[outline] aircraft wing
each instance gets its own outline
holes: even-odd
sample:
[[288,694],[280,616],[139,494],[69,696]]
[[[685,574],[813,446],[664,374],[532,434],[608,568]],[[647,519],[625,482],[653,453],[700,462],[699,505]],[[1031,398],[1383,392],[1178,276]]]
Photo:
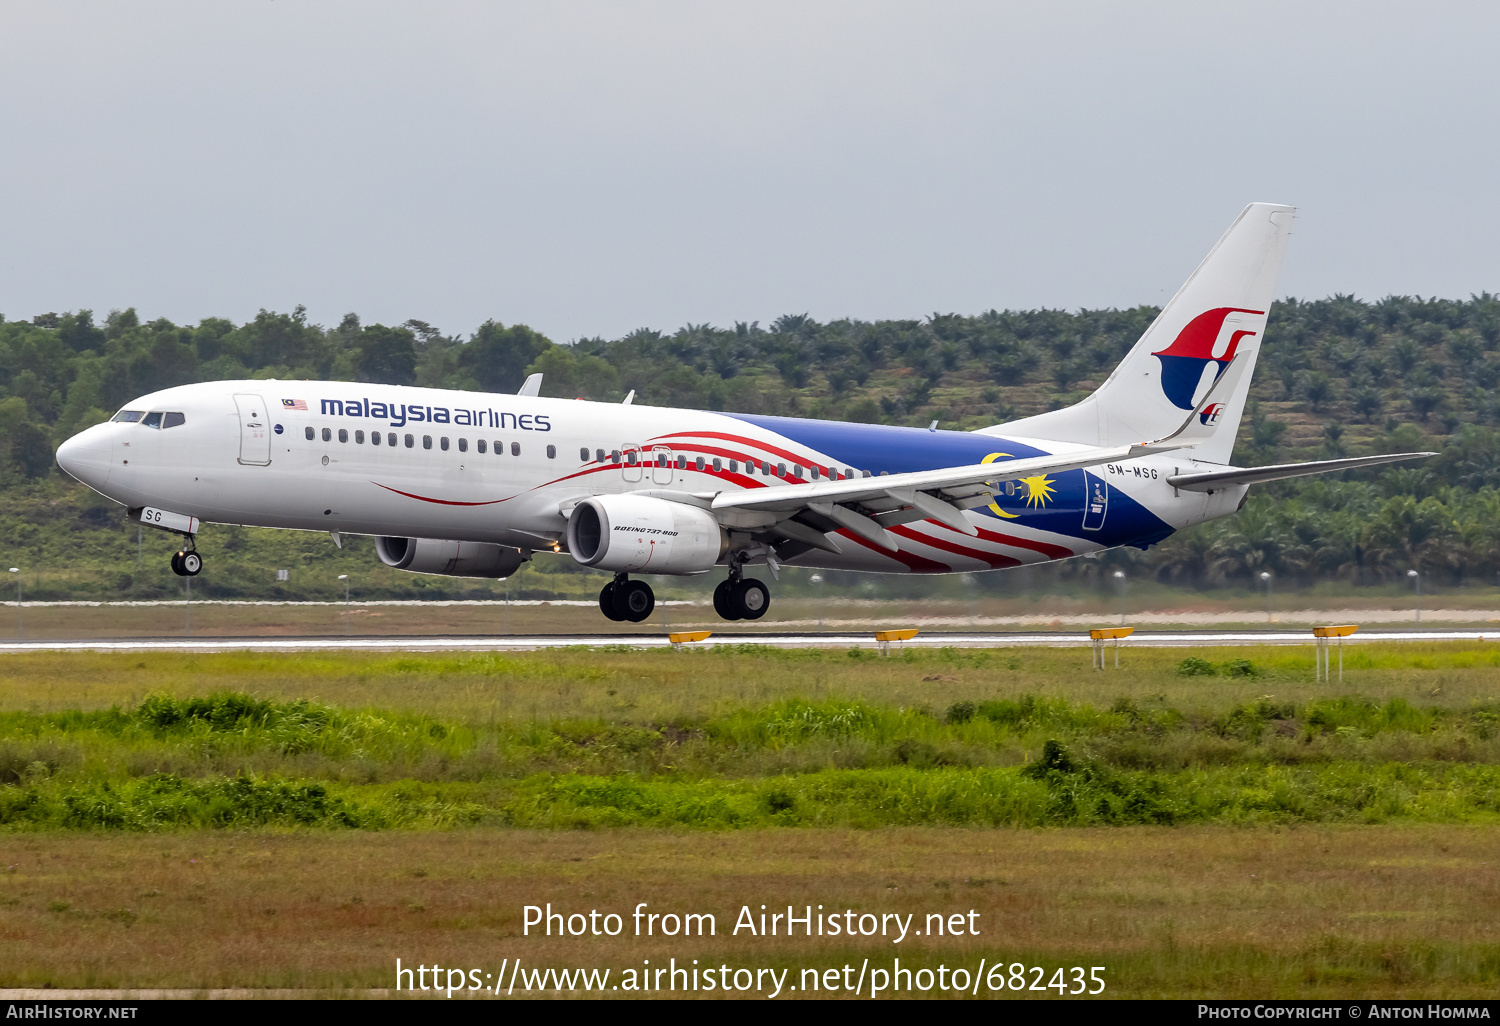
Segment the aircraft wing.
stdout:
[[1130,459],[1165,450],[1148,445],[1088,449],[1068,454],[1018,459],[899,474],[810,483],[779,485],[720,494],[713,500],[712,508],[791,512],[815,503],[853,503],[892,497],[909,499],[913,491],[969,493],[988,482],[997,482],[1066,471],[1108,462]]
[[914,520],[933,519],[973,537],[978,529],[964,518],[963,510],[990,502],[999,482],[1071,470],[1176,449],[1179,445],[1146,444],[1093,448],[1068,453],[889,475],[767,487],[719,494],[710,503],[715,512],[744,511],[766,513],[776,517],[775,532],[817,548],[838,552],[837,542],[825,535],[842,527],[891,551],[898,551],[898,541],[885,528]]
[[965,518],[962,511],[990,503],[1000,482],[1056,473],[1192,447],[1213,436],[1216,420],[1205,414],[1227,381],[1236,381],[1244,363],[1235,357],[1190,414],[1173,433],[1157,441],[1076,450],[1072,452],[890,475],[767,487],[717,494],[709,507],[723,518],[735,512],[760,514],[771,533],[836,554],[842,551],[830,534],[842,528],[890,551],[899,551],[898,538],[885,528],[930,518],[972,537],[979,529]]

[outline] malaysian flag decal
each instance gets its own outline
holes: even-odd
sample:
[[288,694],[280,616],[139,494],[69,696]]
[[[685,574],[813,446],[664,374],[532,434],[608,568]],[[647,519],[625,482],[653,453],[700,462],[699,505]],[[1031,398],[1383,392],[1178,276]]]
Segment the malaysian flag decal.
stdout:
[[301,399],[281,399],[283,408],[291,410],[308,411],[307,403]]

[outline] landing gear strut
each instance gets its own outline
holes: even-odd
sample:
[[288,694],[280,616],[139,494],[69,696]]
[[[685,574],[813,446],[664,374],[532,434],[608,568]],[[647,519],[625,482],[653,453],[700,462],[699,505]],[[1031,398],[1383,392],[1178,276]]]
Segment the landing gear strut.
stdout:
[[770,602],[769,589],[759,580],[742,577],[742,566],[733,563],[730,570],[730,576],[716,587],[713,597],[714,608],[720,617],[725,620],[758,619],[768,610]]
[[197,553],[193,539],[190,537],[186,547],[173,554],[171,558],[171,568],[177,576],[191,577],[197,576],[201,571],[203,563],[202,557]]
[[654,593],[650,586],[641,580],[632,581],[623,573],[602,588],[599,597],[599,604],[602,614],[614,621],[642,622],[648,618],[654,609],[655,601]]

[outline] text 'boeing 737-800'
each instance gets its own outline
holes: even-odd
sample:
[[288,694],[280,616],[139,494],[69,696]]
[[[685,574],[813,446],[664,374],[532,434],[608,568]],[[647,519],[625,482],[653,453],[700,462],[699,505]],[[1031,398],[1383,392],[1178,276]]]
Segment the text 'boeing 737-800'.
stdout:
[[184,536],[172,569],[190,577],[203,568],[194,538],[204,522],[373,536],[384,564],[417,573],[504,579],[538,552],[557,553],[615,576],[600,592],[600,610],[612,620],[644,621],[655,605],[651,587],[630,575],[693,575],[724,569],[713,603],[724,619],[757,619],[769,609],[769,590],[748,568],[788,565],[885,573],[971,572],[1067,558],[1122,545],[1148,547],[1182,528],[1237,511],[1251,484],[1431,455],[1407,453],[1243,469],[1229,464],[1294,214],[1292,207],[1258,202],[1246,208],[1101,387],[1074,406],[969,433],[542,398],[537,374],[515,395],[325,381],[222,381],[169,388],[132,401],[111,420],[68,438],[56,455],[64,471],[127,508],[130,519]]

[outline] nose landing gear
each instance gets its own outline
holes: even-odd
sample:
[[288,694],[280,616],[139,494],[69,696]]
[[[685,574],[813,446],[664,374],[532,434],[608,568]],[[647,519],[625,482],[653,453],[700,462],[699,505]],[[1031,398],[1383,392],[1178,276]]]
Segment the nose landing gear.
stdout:
[[650,586],[641,580],[631,581],[625,574],[620,574],[602,589],[599,596],[600,611],[609,619],[615,621],[641,622],[647,619],[654,609],[655,601],[654,593]]
[[173,554],[171,558],[171,568],[176,575],[186,577],[195,577],[201,572],[203,561],[190,541],[188,547]]

